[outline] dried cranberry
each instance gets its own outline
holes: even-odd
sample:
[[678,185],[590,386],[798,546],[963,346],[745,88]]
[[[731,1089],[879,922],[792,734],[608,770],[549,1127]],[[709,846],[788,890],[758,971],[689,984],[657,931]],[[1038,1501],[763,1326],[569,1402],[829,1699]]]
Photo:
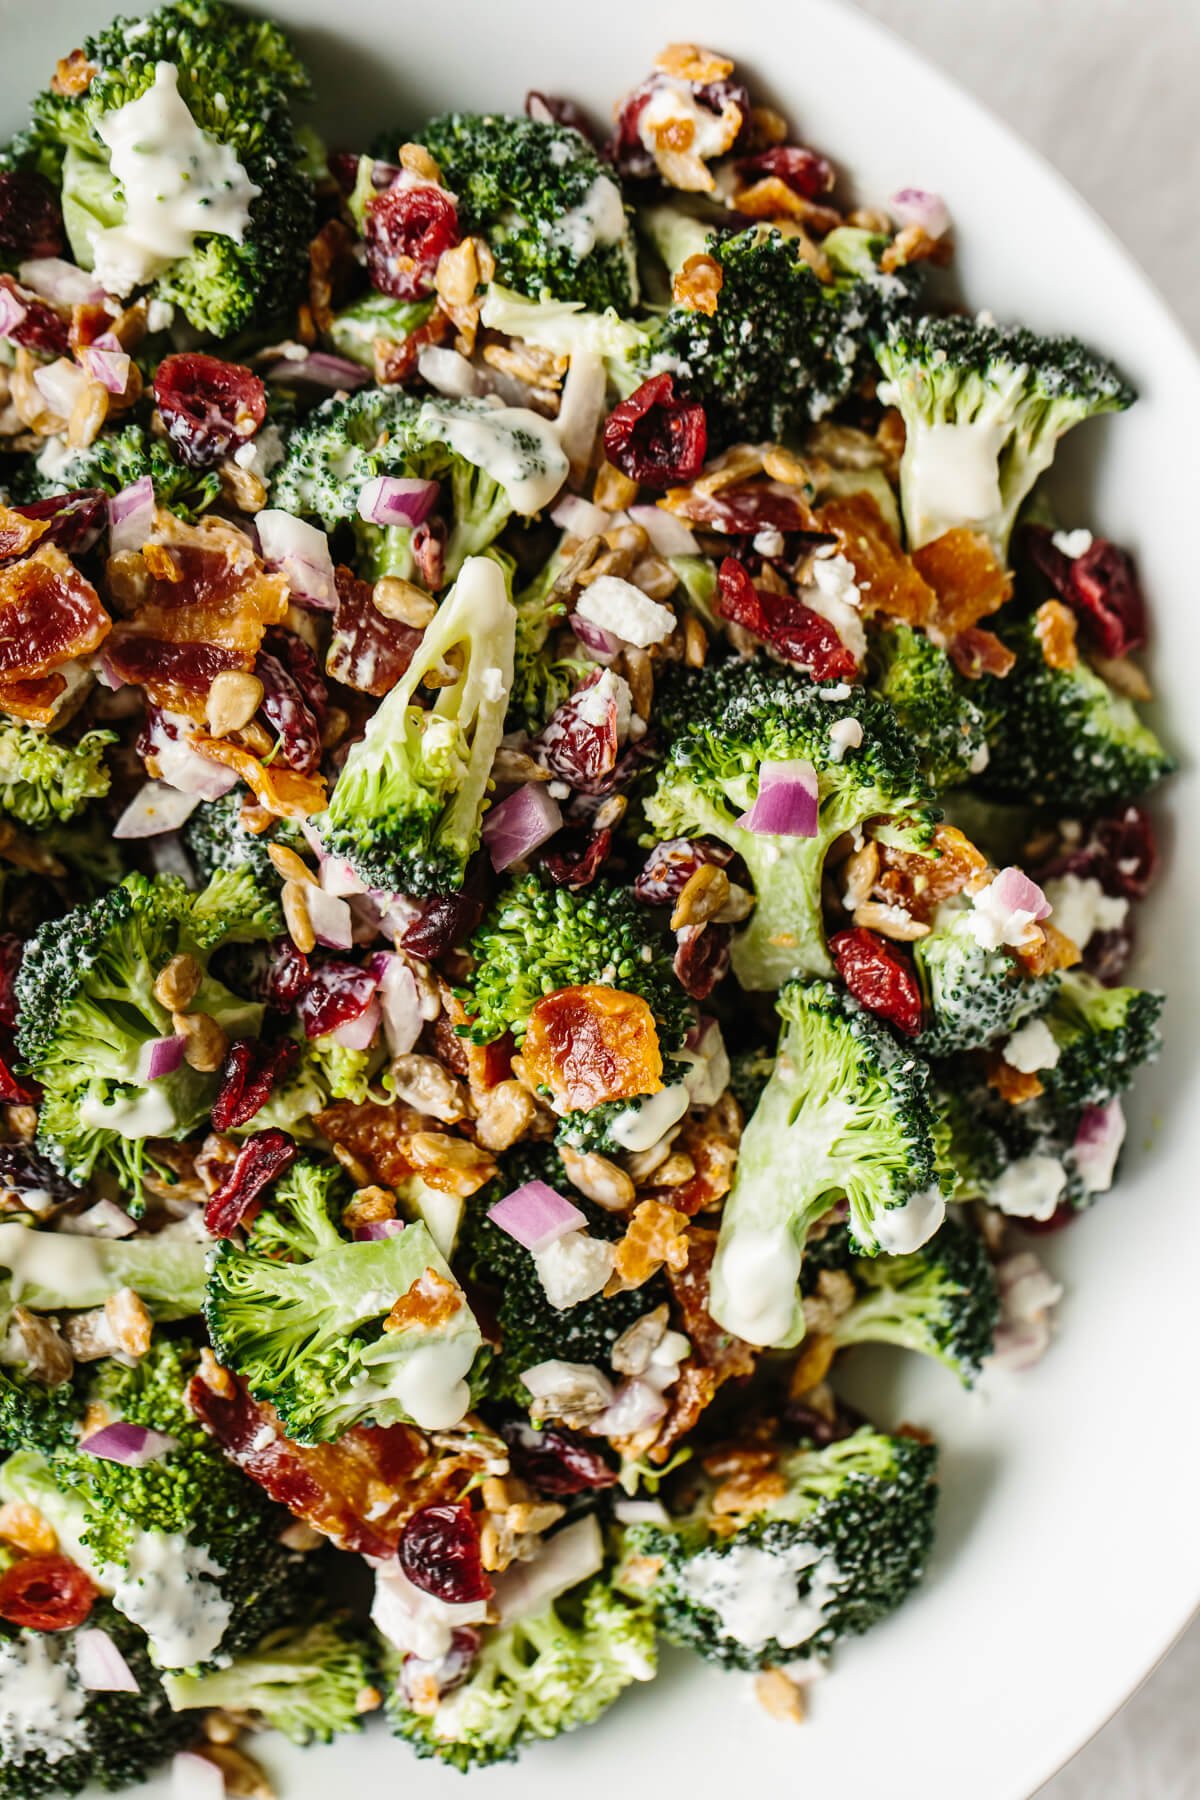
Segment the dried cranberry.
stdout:
[[680,838],[665,841],[654,846],[634,883],[633,890],[636,898],[646,904],[663,906],[672,905],[697,869],[704,863],[724,867],[732,860],[732,850],[713,840]]
[[211,1123],[215,1131],[227,1132],[247,1124],[261,1109],[276,1086],[286,1079],[298,1062],[299,1046],[294,1039],[286,1038],[270,1047],[249,1039],[237,1040],[231,1045],[221,1069],[219,1091],[211,1110]]
[[922,1026],[922,1000],[915,972],[901,952],[876,934],[862,927],[852,927],[834,934],[829,941],[829,949],[838,972],[852,995],[868,1010],[886,1019],[904,1035],[915,1036]]
[[13,299],[21,310],[21,316],[12,323],[7,334],[20,346],[53,355],[67,355],[70,347],[68,319],[54,307],[20,286],[9,275],[0,275],[0,285]]
[[34,1083],[24,1084],[18,1081],[4,1059],[0,1057],[0,1103],[26,1105],[36,1102],[40,1095],[41,1090],[39,1085]]
[[0,934],[0,1029],[7,1031],[15,1030],[18,1020],[15,986],[16,977],[20,967],[24,946],[21,938],[11,933]]
[[656,755],[655,739],[652,731],[647,731],[643,736],[630,742],[622,752],[611,769],[594,777],[579,775],[572,782],[574,792],[564,808],[564,815],[570,824],[580,824],[590,821],[604,799],[611,794],[626,789]]
[[1119,658],[1147,642],[1146,604],[1131,556],[1109,540],[1096,537],[1080,556],[1070,557],[1053,542],[1053,534],[1045,527],[1031,526],[1026,529],[1025,544],[1031,562],[1051,585],[1058,597],[1077,613],[1104,655]]
[[1083,951],[1083,967],[1105,986],[1120,985],[1133,952],[1134,942],[1134,928],[1131,920],[1127,918],[1119,927],[1092,935]]
[[580,107],[570,99],[546,94],[537,90],[531,90],[526,95],[524,107],[527,116],[537,122],[553,123],[567,127],[578,132],[590,142],[595,142],[595,135],[586,116]]
[[307,956],[295,946],[290,937],[282,936],[274,941],[269,950],[270,959],[262,989],[262,996],[268,1005],[281,1012],[291,1011],[305,990],[311,978]]
[[694,480],[702,470],[707,449],[707,424],[703,405],[675,392],[673,375],[663,373],[649,378],[627,399],[619,403],[608,416],[603,431],[605,452],[609,461],[632,479],[655,490]]
[[724,558],[718,571],[719,615],[760,638],[788,662],[807,670],[816,681],[842,681],[856,676],[858,664],[829,621],[791,595],[781,595],[764,588],[756,588],[743,564],[733,557]]
[[821,1448],[849,1437],[866,1422],[864,1415],[842,1400],[835,1400],[832,1419],[803,1401],[788,1402],[783,1411],[783,1421],[796,1437]]
[[336,599],[332,633],[324,667],[331,677],[356,690],[380,697],[390,691],[408,668],[422,635],[419,630],[387,619],[374,604],[371,585],[340,563],[335,569]]
[[291,1165],[297,1154],[296,1144],[288,1134],[276,1127],[254,1133],[244,1141],[225,1179],[209,1199],[204,1214],[205,1229],[214,1237],[227,1238],[240,1226],[252,1220],[258,1210],[266,1188]]
[[836,542],[829,535],[811,530],[813,515],[801,495],[779,484],[750,482],[711,495],[689,494],[686,504],[686,515],[692,522],[729,536],[753,536],[764,530],[804,534],[808,543]]
[[80,1191],[29,1145],[0,1145],[0,1195],[13,1197],[18,1203],[37,1200],[36,1210],[44,1210],[48,1196],[52,1204],[64,1204],[78,1197]]
[[678,944],[673,960],[674,971],[680,984],[691,997],[698,1000],[706,999],[728,972],[731,960],[731,928],[728,924],[705,923],[700,925],[685,925],[677,931]]
[[16,261],[59,256],[65,246],[62,213],[57,192],[48,180],[34,171],[14,170],[0,173],[0,252]]
[[494,1591],[483,1566],[478,1533],[470,1507],[457,1504],[437,1504],[422,1507],[409,1518],[401,1535],[398,1552],[401,1568],[413,1585],[449,1604],[468,1604],[489,1599]]
[[418,903],[419,913],[405,928],[399,940],[402,949],[425,960],[433,960],[464,943],[481,921],[485,908],[484,900],[464,893],[428,898]]
[[57,543],[67,552],[82,553],[93,547],[104,529],[107,519],[108,495],[101,489],[86,489],[12,506],[11,511],[27,518],[50,521],[49,529],[39,541]]
[[540,865],[555,885],[573,891],[581,891],[593,882],[611,850],[613,833],[609,827],[586,834],[577,831],[562,835],[555,841],[560,847],[543,855]]
[[459,242],[460,236],[457,208],[448,194],[433,184],[394,187],[366,202],[364,227],[367,267],[372,285],[381,292],[402,300],[420,300],[432,291],[439,256]]
[[277,735],[279,761],[299,773],[308,774],[319,764],[321,755],[321,734],[318,721],[290,670],[270,651],[258,651],[253,671],[264,687],[259,711]]
[[509,1447],[510,1460],[515,1473],[545,1496],[556,1499],[614,1486],[618,1480],[618,1472],[599,1452],[595,1441],[565,1427],[553,1426],[537,1429],[518,1419],[501,1423],[500,1431]]
[[264,636],[264,646],[284,664],[299,688],[319,725],[324,726],[328,710],[328,689],[319,667],[316,655],[307,642],[295,632],[279,627],[272,627]]
[[795,193],[806,199],[815,200],[832,189],[835,177],[833,167],[825,157],[805,147],[784,145],[773,147],[737,162],[736,171],[741,182],[748,185],[764,178],[777,178]]
[[594,781],[607,775],[615,768],[619,756],[618,709],[615,694],[609,694],[602,705],[587,696],[602,678],[602,671],[596,670],[552,715],[531,744],[532,753],[556,775],[572,785]]
[[653,155],[642,142],[640,132],[641,116],[653,96],[657,84],[649,82],[628,97],[618,112],[613,135],[605,149],[605,156],[626,176],[637,179],[651,176],[656,173],[656,165]]
[[154,397],[171,443],[183,462],[194,468],[206,468],[221,461],[236,447],[252,438],[266,417],[266,391],[262,380],[249,368],[200,353],[171,354],[160,363],[154,378]]
[[359,1017],[374,997],[377,984],[375,978],[367,971],[349,963],[329,961],[312,970],[309,982],[299,1000],[298,1010],[307,1037],[312,1038],[323,1035]]
[[1067,874],[1098,880],[1108,894],[1135,899],[1144,898],[1154,881],[1159,867],[1159,854],[1152,822],[1143,807],[1130,803],[1118,814],[1097,817],[1088,822],[1078,843],[1064,849],[1037,872],[1040,881]]
[[29,1629],[48,1632],[75,1629],[87,1619],[98,1596],[98,1591],[86,1573],[66,1557],[57,1553],[32,1555],[16,1561],[0,1575],[0,1617],[19,1629]]

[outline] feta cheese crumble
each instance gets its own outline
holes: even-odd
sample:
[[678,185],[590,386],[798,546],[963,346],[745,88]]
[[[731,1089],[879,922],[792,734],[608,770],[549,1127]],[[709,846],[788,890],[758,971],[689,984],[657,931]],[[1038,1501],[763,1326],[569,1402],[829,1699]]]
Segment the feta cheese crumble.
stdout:
[[652,600],[631,582],[615,576],[604,575],[584,590],[576,604],[576,610],[583,619],[638,648],[646,648],[665,641],[675,629],[676,619],[671,609]]

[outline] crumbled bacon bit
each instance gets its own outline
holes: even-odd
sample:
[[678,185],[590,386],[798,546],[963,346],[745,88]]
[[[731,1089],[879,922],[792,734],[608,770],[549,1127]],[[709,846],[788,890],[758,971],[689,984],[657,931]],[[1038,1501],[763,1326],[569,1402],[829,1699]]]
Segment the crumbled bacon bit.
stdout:
[[301,774],[279,762],[269,764],[231,739],[216,739],[198,732],[191,740],[192,747],[209,759],[233,769],[253,792],[259,804],[273,817],[308,817],[323,811],[326,801],[326,788],[323,776]]
[[0,684],[36,682],[58,670],[65,663],[96,650],[111,630],[111,622],[95,590],[56,545],[44,544],[23,559],[0,569]]
[[1005,1060],[1000,1051],[989,1053],[987,1065],[987,1083],[1009,1104],[1015,1106],[1036,1098],[1044,1092],[1044,1086],[1038,1074],[1019,1070]]
[[959,673],[968,679],[979,679],[984,673],[1001,679],[1009,673],[1015,662],[1015,656],[992,631],[972,625],[955,636],[946,644],[947,652]]
[[325,665],[328,675],[361,692],[381,698],[392,689],[407,669],[421,640],[421,631],[386,617],[374,603],[372,585],[358,578],[350,569],[341,564],[335,568],[336,600],[332,632]]
[[1040,605],[1035,614],[1034,632],[1041,648],[1043,659],[1048,667],[1061,671],[1067,671],[1077,666],[1079,659],[1076,637],[1077,629],[1075,616],[1067,606],[1056,600],[1049,600]]
[[662,1084],[662,1054],[651,1008],[640,996],[598,983],[556,990],[538,1001],[532,1010],[523,1047],[523,1061],[535,1085],[547,1086],[562,1109],[591,1108],[604,1102],[657,1092]]
[[454,1282],[448,1281],[433,1268],[426,1268],[404,1293],[397,1298],[383,1325],[385,1333],[412,1329],[433,1331],[446,1324],[459,1312],[465,1303],[463,1292]]
[[674,1207],[655,1200],[642,1200],[633,1210],[624,1236],[616,1246],[614,1258],[614,1274],[605,1292],[640,1288],[664,1266],[676,1272],[686,1268],[689,1255],[689,1221],[686,1215]]

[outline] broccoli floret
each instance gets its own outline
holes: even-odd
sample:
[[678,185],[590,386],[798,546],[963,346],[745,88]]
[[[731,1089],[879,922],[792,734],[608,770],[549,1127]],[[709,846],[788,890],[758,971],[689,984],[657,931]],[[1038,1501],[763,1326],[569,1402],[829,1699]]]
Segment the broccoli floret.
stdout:
[[[651,1599],[661,1634],[722,1666],[753,1669],[826,1653],[838,1639],[866,1631],[900,1605],[921,1578],[932,1541],[936,1496],[936,1448],[907,1437],[891,1437],[865,1428],[822,1449],[785,1450],[777,1462],[788,1491],[730,1533],[727,1519],[714,1519],[711,1508],[714,1483],[705,1477],[688,1497],[687,1509],[667,1525],[636,1524],[625,1531],[623,1587]],[[774,1602],[766,1618],[757,1597],[765,1592]]]
[[272,1186],[260,1210],[246,1229],[246,1245],[253,1253],[288,1261],[309,1262],[323,1254],[342,1248],[346,1240],[340,1224],[341,1214],[350,1197],[348,1181],[338,1164],[326,1164],[306,1155],[295,1162]]
[[436,305],[433,299],[411,302],[402,301],[382,293],[372,291],[334,315],[328,334],[334,352],[375,372],[375,344],[382,340],[395,345],[401,344],[429,319]]
[[958,675],[947,653],[920,631],[896,621],[872,636],[872,662],[876,671],[873,685],[894,709],[902,727],[918,746],[923,773],[937,790],[959,785],[984,766],[988,753],[985,715],[968,694],[968,684]]
[[1059,1053],[1055,1064],[1038,1072],[1049,1099],[1060,1110],[1102,1104],[1126,1090],[1143,1064],[1156,1058],[1162,1048],[1159,1022],[1165,998],[1161,992],[1127,987],[1107,987],[1083,970],[1067,970],[1049,1009],[1043,1016]]
[[787,983],[776,1002],[783,1024],[774,1070],[743,1133],[735,1184],[726,1202],[712,1274],[710,1312],[719,1323],[752,1343],[794,1345],[804,1334],[804,1320],[796,1289],[808,1229],[842,1196],[848,1201],[851,1233],[862,1252],[871,1255],[895,1240],[897,1230],[921,1225],[929,1236],[941,1220],[943,1172],[928,1068],[912,1051],[900,1048],[884,1026],[843,991],[823,981]]
[[[159,1763],[194,1737],[194,1720],[173,1715],[141,1632],[103,1601],[89,1614],[87,1629],[105,1632],[123,1657],[138,1688],[131,1692],[87,1689],[79,1679],[75,1662],[76,1633],[26,1630],[0,1638],[0,1796],[5,1800],[36,1800],[49,1793],[74,1794],[93,1784],[110,1791],[138,1783]],[[7,1694],[42,1695],[43,1705],[32,1710],[7,1703]]]
[[872,369],[871,341],[897,311],[906,312],[911,304],[909,277],[881,274],[876,263],[887,240],[846,228],[831,234],[823,243],[833,278],[823,282],[806,260],[800,243],[774,228],[754,225],[733,234],[715,237],[708,248],[723,274],[715,313],[709,314],[673,304],[639,360],[647,372],[664,357],[680,368],[683,386],[705,405],[711,450],[735,441],[786,437],[827,414],[857,388]]
[[47,1454],[74,1443],[79,1412],[79,1401],[74,1385],[69,1379],[52,1386],[38,1379],[24,1367],[0,1368],[0,1449],[5,1452],[27,1447]]
[[[290,1438],[309,1444],[337,1438],[355,1424],[408,1421],[433,1430],[456,1425],[470,1405],[466,1379],[482,1341],[475,1318],[424,1224],[409,1224],[400,1235],[379,1241],[322,1243],[311,1256],[285,1263],[222,1240],[213,1256],[204,1307],[210,1337],[223,1363],[238,1372],[252,1395],[275,1406]],[[394,1306],[424,1281],[426,1285],[412,1302],[413,1319],[390,1321]],[[423,1308],[433,1322],[422,1323]]]
[[123,843],[113,838],[111,819],[102,807],[89,806],[82,814],[66,823],[52,823],[39,830],[38,837],[40,845],[65,864],[72,881],[71,896],[93,896],[120,882],[127,872]]
[[922,992],[925,1022],[913,1045],[925,1056],[940,1057],[988,1046],[1049,1005],[1059,985],[1059,975],[1027,977],[1017,957],[1006,947],[983,949],[971,929],[972,907],[945,902],[932,931],[913,945],[914,960]]
[[[369,886],[424,896],[461,888],[469,859],[478,846],[495,754],[501,739],[512,676],[515,617],[499,565],[487,558],[471,559],[426,631],[408,668],[371,717],[364,736],[351,747],[318,828],[330,855],[344,857]],[[424,708],[416,697],[425,677],[438,668],[453,678],[438,688],[432,705]]]
[[[655,1096],[643,1095],[627,1099],[603,1102],[589,1109],[570,1110],[560,1115],[554,1142],[567,1145],[583,1154],[596,1153],[607,1157],[620,1156],[631,1148],[624,1131],[614,1135],[616,1121],[635,1119],[645,1106],[652,1105],[659,1135],[683,1116],[691,1101],[685,1085],[687,1065],[669,1060],[663,1065],[663,1088]],[[665,1097],[669,1091],[671,1101],[676,1102],[671,1111],[663,1111]]]
[[[82,1185],[98,1165],[110,1167],[127,1185],[139,1205],[149,1137],[184,1137],[204,1120],[215,1094],[216,1078],[184,1066],[150,1084],[141,1061],[148,1044],[172,1033],[172,1014],[153,993],[157,975],[174,954],[189,953],[204,966],[222,943],[274,936],[282,924],[277,906],[244,870],[219,872],[200,894],[192,894],[178,878],[131,875],[118,887],[40,927],[26,947],[16,985],[19,1013],[17,1045],[23,1068],[43,1085],[37,1146],[59,1170]],[[196,994],[195,1008],[212,1016],[231,1037],[258,1033],[263,1008],[242,1000],[208,973]]]
[[100,729],[87,731],[74,743],[47,734],[15,720],[0,722],[0,810],[35,830],[54,820],[62,822],[75,818],[90,800],[107,794],[111,776],[105,760],[105,750],[116,741],[116,733]]
[[[81,93],[43,92],[34,103],[33,123],[12,148],[14,158],[61,185],[64,220],[76,262],[88,269],[100,258],[116,291],[127,293],[149,282],[156,296],[178,305],[196,329],[226,337],[251,321],[284,311],[304,272],[314,217],[312,181],[304,169],[291,116],[293,102],[307,93],[308,79],[279,27],[212,0],[178,0],[144,19],[118,18],[82,46],[95,72]],[[176,80],[181,108],[207,140],[211,173],[196,164],[175,178],[178,187],[200,177],[200,197],[188,190],[193,209],[229,198],[231,230],[247,219],[244,232],[234,235],[194,225],[190,249],[180,256],[145,259],[140,241],[126,242],[126,192],[110,167],[111,116],[155,88],[168,104]],[[174,132],[188,140],[187,122],[181,119]]]
[[[526,295],[581,302],[598,313],[609,306],[626,313],[636,298],[635,251],[618,179],[582,134],[569,126],[512,115],[453,113],[429,120],[418,136],[439,165],[447,186],[457,195],[462,227],[483,232],[493,251],[499,281]],[[394,136],[386,153],[394,154]]]
[[219,1707],[249,1714],[299,1744],[331,1741],[338,1734],[362,1730],[361,1696],[373,1683],[375,1664],[373,1646],[366,1632],[347,1618],[340,1616],[281,1628],[226,1666],[199,1673],[169,1672],[163,1680],[167,1698],[175,1711]]
[[[836,839],[882,816],[894,820],[891,839],[919,852],[928,847],[937,815],[918,765],[917,751],[899,728],[889,704],[861,690],[824,689],[766,659],[734,660],[673,674],[660,687],[661,727],[671,746],[644,811],[656,838],[715,836],[744,858],[757,899],[748,925],[733,940],[733,971],[743,988],[771,989],[795,973],[831,974],[822,921],[821,886],[825,856]],[[737,820],[753,804],[763,761],[810,761],[818,783],[818,823],[813,837],[774,836],[748,831]],[[861,727],[861,743],[838,759],[841,747],[830,729],[848,719]]]
[[1051,465],[1059,438],[1071,427],[1096,414],[1128,408],[1136,397],[1114,366],[1069,337],[1043,338],[1028,330],[998,326],[981,318],[927,316],[915,321],[893,320],[876,353],[885,378],[879,398],[901,410],[907,434],[901,468],[902,505],[910,546],[920,546],[955,526],[968,526],[986,533],[1003,559],[1017,511],[1039,475]]
[[412,1712],[398,1686],[387,1704],[393,1731],[420,1757],[435,1757],[462,1771],[514,1759],[525,1744],[555,1737],[595,1721],[632,1682],[652,1679],[656,1669],[654,1626],[647,1609],[620,1597],[603,1578],[573,1590],[539,1610],[486,1629],[482,1648],[465,1683],[445,1696],[431,1714]]
[[1174,763],[1150,728],[1139,717],[1132,701],[1109,687],[1082,659],[1070,668],[1053,668],[1046,662],[1031,619],[1001,631],[1001,636],[1018,661],[1005,678],[984,677],[979,684],[979,700],[989,717],[989,761],[975,783],[982,792],[999,800],[1043,805],[1061,811],[1100,811],[1141,794],[1173,769]]
[[852,1305],[835,1316],[830,1329],[839,1347],[880,1342],[915,1351],[941,1362],[967,1386],[972,1386],[992,1348],[1000,1308],[995,1276],[980,1232],[950,1217],[921,1249],[909,1255],[866,1258],[856,1255],[847,1229],[835,1226],[812,1245],[803,1267],[802,1286],[805,1293],[822,1296],[821,1274],[832,1270],[848,1276],[856,1290]]
[[601,312],[589,311],[581,302],[552,298],[530,299],[494,281],[489,286],[482,302],[481,321],[484,327],[569,358],[592,357],[600,359],[608,382],[623,397],[632,392],[644,377],[635,358],[648,351],[653,339],[653,327],[624,317],[611,307]]
[[350,1048],[338,1043],[334,1034],[324,1034],[304,1042],[302,1057],[313,1079],[323,1087],[331,1101],[345,1100],[360,1104],[366,1100],[372,1079],[381,1071],[386,1052],[381,1044],[372,1049],[363,1050]]
[[678,1047],[692,1023],[689,1002],[676,980],[662,936],[649,915],[628,890],[602,879],[579,893],[557,887],[536,873],[509,877],[466,946],[476,965],[468,986],[459,993],[472,1018],[469,1035],[476,1044],[490,1043],[510,1029],[519,1044],[523,1039],[530,1012],[541,997],[563,987],[601,982],[641,996],[653,1010],[664,1052]]
[[155,1232],[115,1239],[59,1233],[16,1222],[0,1223],[0,1318],[7,1325],[10,1302],[39,1313],[99,1307],[118,1289],[129,1288],[137,1293],[157,1320],[171,1320],[198,1313],[203,1296],[207,1241],[192,1219],[182,1219]]
[[241,814],[245,790],[236,788],[218,799],[200,802],[183,827],[183,840],[198,875],[206,883],[219,870],[247,869],[264,889],[279,881],[266,847],[278,837],[274,828],[260,835],[249,831],[242,822]]
[[190,523],[215,503],[220,496],[220,477],[216,469],[196,470],[177,462],[165,440],[151,437],[143,425],[132,423],[102,433],[88,446],[76,450],[44,469],[39,458],[26,458],[13,481],[14,496],[19,499],[33,500],[81,489],[99,488],[111,496],[147,475],[152,480],[158,505]]

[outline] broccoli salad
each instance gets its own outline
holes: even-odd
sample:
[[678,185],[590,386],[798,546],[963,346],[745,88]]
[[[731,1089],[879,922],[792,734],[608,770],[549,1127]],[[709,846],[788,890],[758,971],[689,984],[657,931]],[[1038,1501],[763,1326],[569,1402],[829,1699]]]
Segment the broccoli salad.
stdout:
[[272,1729],[303,1745],[363,1728],[465,1772],[591,1722],[654,1669],[660,1639],[749,1677],[771,1714],[801,1720],[811,1679],[920,1582],[934,1535],[938,1449],[926,1427],[850,1405],[844,1375],[861,1344],[926,1357],[967,1387],[1039,1362],[1061,1291],[1037,1251],[1115,1184],[1128,1086],[1158,1051],[1162,996],[1129,981],[1137,912],[1159,860],[1145,798],[1173,763],[1145,716],[1147,611],[1133,558],[1039,486],[1064,433],[1135,398],[1115,366],[1081,343],[957,309],[942,282],[953,239],[945,202],[916,187],[852,207],[831,163],[712,50],[672,43],[600,127],[569,99],[530,92],[521,111],[382,118],[378,135],[327,146],[308,123],[309,73],[278,26],[215,0],[179,0],[67,47],[0,164],[0,1797],[127,1786],[172,1756],[179,1799],[268,1792]]

